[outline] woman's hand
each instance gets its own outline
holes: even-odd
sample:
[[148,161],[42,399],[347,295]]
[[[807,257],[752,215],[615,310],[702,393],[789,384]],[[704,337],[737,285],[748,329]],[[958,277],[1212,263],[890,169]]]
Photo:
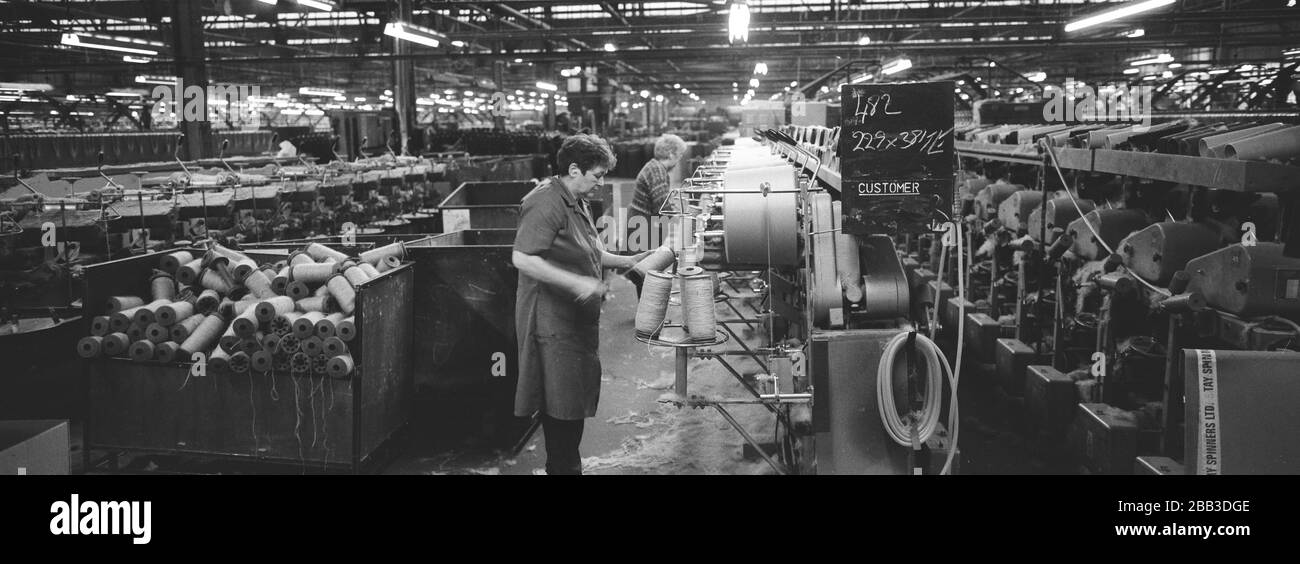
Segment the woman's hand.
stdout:
[[602,280],[594,278],[584,278],[577,290],[578,297],[574,301],[581,304],[589,303],[593,300],[601,300],[609,290],[609,285]]
[[625,267],[627,269],[631,269],[654,253],[654,249],[653,250],[645,251],[638,254],[627,257],[629,261]]

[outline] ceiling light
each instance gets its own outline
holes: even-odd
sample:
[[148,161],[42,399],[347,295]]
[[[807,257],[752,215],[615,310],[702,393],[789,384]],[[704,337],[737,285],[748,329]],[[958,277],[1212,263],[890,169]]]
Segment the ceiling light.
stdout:
[[301,87],[299,90],[299,94],[310,96],[334,97],[341,96],[345,93],[341,90],[311,87]]
[[442,41],[445,41],[445,36],[430,29],[400,21],[395,21],[387,24],[384,29],[384,34],[399,39],[431,47],[438,47]]
[[347,101],[347,97],[342,95],[337,95],[339,96],[334,96],[333,99],[334,101],[345,102]]
[[756,78],[750,78],[749,83],[750,87],[755,88],[759,87],[759,80]]
[[124,62],[140,64],[149,63],[153,62],[153,60],[149,58],[137,57],[127,55],[122,58]]
[[729,12],[728,27],[728,33],[729,41],[733,43],[738,41],[745,42],[748,40],[748,29],[750,21],[750,12],[747,0],[732,0]]
[[851,80],[850,84],[856,84],[870,80],[875,77],[873,74],[865,74],[857,77]]
[[1046,80],[1047,76],[1045,72],[1041,72],[1032,73],[1026,77],[1029,81],[1034,82],[1042,82]]
[[1106,11],[1068,23],[1063,29],[1067,32],[1072,32],[1152,10],[1175,3],[1177,0],[1144,0],[1137,2],[1133,2],[1119,8]]
[[1230,72],[1230,70],[1228,69],[1213,69],[1208,71],[1209,74],[1214,75],[1224,74]]
[[172,85],[177,83],[177,77],[171,76],[143,75],[138,75],[135,79],[135,83],[163,85]]
[[765,62],[756,63],[753,74],[759,74],[766,75],[768,72],[768,67]]
[[1172,62],[1174,61],[1174,57],[1168,53],[1164,53],[1152,58],[1141,59],[1130,62],[1130,66],[1139,66],[1160,64]]
[[159,55],[158,49],[150,48],[155,44],[149,43],[137,43],[83,34],[65,33],[61,37],[61,44],[65,45],[146,55]]
[[1124,75],[1138,74],[1141,70],[1137,68],[1129,68],[1122,71]]
[[605,43],[604,46],[604,51],[609,52],[614,52],[617,50],[616,46],[612,43]]
[[654,99],[657,102],[663,103],[664,99],[663,95],[656,95]]
[[857,41],[858,46],[865,46],[869,44],[871,40],[869,36],[863,35]]
[[333,1],[329,0],[296,0],[299,5],[323,11],[333,11],[336,7]]
[[559,90],[556,84],[541,81],[536,82],[536,87],[541,90],[554,91]]
[[1182,63],[1173,62],[1175,63],[1170,63],[1167,68],[1173,69],[1182,67]]
[[885,65],[881,70],[882,74],[889,75],[897,73],[912,67],[912,63],[910,59],[906,58],[899,58]]
[[1130,38],[1139,38],[1145,36],[1145,30],[1141,28],[1137,28],[1125,34],[1125,37]]
[[450,44],[455,47],[462,48],[466,45],[465,42],[458,40],[454,40],[450,42]]
[[639,93],[642,98],[649,98],[651,93],[647,90],[641,90]]
[[519,63],[523,63],[523,59],[521,58],[516,58],[515,60],[514,58],[514,63],[519,64]]

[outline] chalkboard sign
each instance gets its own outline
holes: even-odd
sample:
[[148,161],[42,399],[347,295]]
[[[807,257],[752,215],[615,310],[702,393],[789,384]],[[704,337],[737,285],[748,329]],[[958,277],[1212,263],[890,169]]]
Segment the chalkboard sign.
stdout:
[[919,233],[937,230],[937,223],[944,221],[954,198],[954,84],[950,82],[847,85],[841,89],[842,113],[839,153],[841,166],[844,232],[859,234]]

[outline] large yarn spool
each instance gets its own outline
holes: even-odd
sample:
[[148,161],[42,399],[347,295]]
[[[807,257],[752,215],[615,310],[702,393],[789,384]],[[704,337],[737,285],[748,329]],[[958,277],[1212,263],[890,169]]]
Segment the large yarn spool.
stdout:
[[214,371],[221,372],[226,372],[230,371],[230,353],[220,348],[213,350],[208,360],[208,367]]
[[345,342],[343,342],[339,337],[329,337],[322,340],[323,353],[328,357],[332,357],[342,354],[347,354],[349,350]]
[[335,336],[337,326],[346,316],[341,313],[336,312],[330,314],[315,324],[315,335],[323,339],[329,338]]
[[92,335],[102,337],[110,332],[110,318],[107,316],[96,316],[91,320],[90,329]]
[[292,334],[281,336],[278,345],[278,351],[284,354],[291,355],[301,351],[301,342],[297,337]]
[[697,266],[680,272],[683,315],[683,324],[690,342],[713,342],[716,338],[716,308],[712,277]]
[[254,315],[259,322],[266,323],[270,323],[278,316],[289,313],[294,311],[296,305],[293,299],[287,296],[277,296],[272,298],[260,301],[254,308]]
[[229,371],[236,373],[247,373],[250,367],[251,362],[248,354],[241,350],[230,354],[229,361]]
[[113,313],[109,315],[109,320],[110,332],[124,332],[133,324],[134,314],[144,305],[140,305],[121,310]]
[[341,311],[346,314],[352,314],[354,310],[356,294],[354,289],[347,279],[341,275],[336,275],[328,281],[327,286],[331,295]]
[[179,266],[175,274],[178,281],[187,284],[193,284],[198,281],[200,275],[203,270],[203,258],[196,258]]
[[301,300],[311,297],[313,293],[309,286],[305,282],[299,281],[289,281],[286,286],[284,294],[296,300]]
[[262,340],[264,337],[264,333],[259,332],[250,337],[245,339],[240,342],[238,349],[250,355],[263,349]]
[[150,279],[151,295],[154,301],[162,300],[171,301],[175,301],[177,292],[176,283],[172,275],[159,271],[152,275]]
[[353,287],[358,286],[369,280],[371,278],[362,269],[354,265],[343,270],[342,274]]
[[274,332],[268,332],[263,335],[261,341],[261,345],[264,350],[271,351],[273,352],[278,350],[279,342],[282,336]]
[[288,312],[278,316],[272,321],[271,326],[272,330],[281,336],[286,335],[292,332],[294,322],[303,314],[296,312]]
[[862,277],[860,267],[860,255],[857,240],[853,235],[840,232],[842,211],[841,202],[835,201],[832,205],[832,220],[835,231],[836,272],[842,288],[845,299],[851,303],[860,303],[864,296]]
[[251,369],[255,372],[267,372],[273,369],[273,358],[270,352],[263,350],[257,350],[250,355]]
[[368,263],[363,262],[357,265],[367,275],[368,279],[372,279],[379,276],[381,274],[375,266]]
[[190,316],[171,326],[169,332],[172,341],[179,343],[184,343],[203,321],[207,316],[204,314],[198,313]]
[[357,334],[357,329],[354,317],[349,316],[336,325],[336,334],[342,341],[349,342],[356,338]]
[[326,284],[322,284],[312,293],[312,297],[321,297],[330,295],[330,292]]
[[180,347],[176,342],[168,341],[166,342],[155,344],[155,355],[154,360],[162,362],[175,362],[180,351]]
[[87,336],[79,340],[77,346],[78,355],[83,358],[94,358],[99,356],[103,351],[103,345],[104,337],[100,336]]
[[635,319],[635,326],[636,334],[644,338],[650,338],[657,334],[666,316],[667,309],[673,281],[672,277],[660,271],[649,271],[645,277]]
[[251,308],[255,307],[259,301],[250,295],[243,299],[231,303],[232,317],[236,317],[245,313]]
[[211,289],[221,294],[227,294],[231,291],[232,287],[231,283],[223,276],[213,269],[204,269],[199,278],[199,285],[207,289]]
[[235,334],[241,338],[249,338],[255,334],[259,326],[258,319],[255,308],[249,308],[235,318],[232,323],[232,328]]
[[129,336],[121,332],[114,332],[104,337],[101,343],[103,355],[112,357],[119,356],[126,352],[130,344]]
[[296,352],[291,357],[291,368],[294,373],[306,373],[310,371],[311,367],[311,359],[306,353],[300,352]]
[[341,378],[349,376],[355,368],[355,363],[350,355],[345,354],[335,356],[329,359],[326,364],[326,373],[330,376],[336,378]]
[[224,333],[220,337],[218,347],[228,352],[236,350],[241,339],[235,331],[233,324],[227,326]]
[[385,246],[372,249],[361,253],[359,257],[361,261],[374,265],[378,268],[378,263],[389,257],[395,257],[400,262],[406,255],[405,244],[399,241]]
[[290,267],[286,266],[279,270],[279,272],[271,279],[271,286],[274,293],[282,295],[287,295],[287,287],[290,282],[289,275]]
[[303,312],[316,312],[323,313],[335,310],[337,305],[332,296],[322,296],[320,297],[312,297],[298,300],[296,303],[296,310]]
[[724,187],[728,190],[746,190],[746,193],[726,193],[724,226],[726,255],[728,263],[787,266],[797,264],[799,257],[798,249],[797,193],[789,192],[763,194],[751,192],[762,189],[765,184],[769,190],[791,190],[799,188],[793,168],[785,166],[728,171],[724,179]]
[[286,266],[291,266],[299,264],[309,264],[317,262],[311,256],[301,251],[294,251],[288,255]]
[[157,323],[165,327],[169,327],[195,314],[195,305],[186,301],[179,301],[161,305],[155,312]]
[[632,267],[633,270],[639,273],[644,277],[650,272],[655,271],[662,271],[675,262],[675,255],[672,249],[665,245],[661,245],[652,253]]
[[144,299],[134,296],[113,296],[108,299],[108,313],[111,314],[125,311],[145,304]]
[[151,323],[146,327],[145,334],[145,339],[152,343],[157,344],[170,340],[170,332],[169,328],[164,326],[159,323]]
[[191,262],[196,258],[188,251],[177,251],[163,256],[160,261],[160,268],[170,274],[175,275],[182,266]]
[[136,309],[132,317],[133,323],[142,326],[146,326],[157,321],[156,314],[156,310],[162,306],[171,304],[170,300],[159,299]]
[[211,313],[219,307],[222,299],[220,294],[214,290],[204,289],[195,302],[196,310],[205,313]]
[[1224,146],[1223,157],[1245,160],[1285,159],[1300,156],[1300,126],[1296,126],[1264,133],[1231,141]]
[[347,259],[346,254],[317,243],[309,243],[304,250],[312,259],[319,262],[328,259],[332,259],[340,262]]
[[387,256],[378,262],[376,270],[381,273],[397,268],[401,266],[401,259],[394,256]]
[[325,314],[318,311],[309,311],[300,316],[293,324],[293,335],[301,341],[313,336],[315,333],[315,325],[325,318]]
[[320,338],[313,336],[301,339],[301,350],[310,356],[315,357],[323,352],[323,342]]
[[147,326],[132,323],[127,329],[126,333],[130,342],[136,342],[134,341],[144,340]]
[[291,267],[289,272],[290,282],[302,282],[311,286],[316,286],[322,284],[336,273],[337,263],[318,263],[316,264],[302,264]]
[[152,360],[155,354],[154,347],[154,343],[147,340],[138,340],[131,344],[129,350],[129,356],[133,361],[140,362],[146,362]]
[[1224,154],[1227,144],[1238,140],[1243,140],[1271,131],[1284,129],[1286,125],[1279,123],[1272,123],[1218,134],[1202,138],[1198,143],[1198,152],[1202,157],[1221,158],[1225,156]]
[[315,375],[322,376],[326,375],[327,371],[327,358],[323,355],[309,355],[311,359],[311,373]]
[[231,271],[234,276],[236,281],[243,281],[254,272],[258,270],[257,262],[252,259],[246,257],[234,262],[234,267]]
[[273,288],[271,281],[263,271],[259,270],[254,270],[246,276],[243,280],[244,287],[248,289],[251,294],[260,299],[269,299],[277,295]]

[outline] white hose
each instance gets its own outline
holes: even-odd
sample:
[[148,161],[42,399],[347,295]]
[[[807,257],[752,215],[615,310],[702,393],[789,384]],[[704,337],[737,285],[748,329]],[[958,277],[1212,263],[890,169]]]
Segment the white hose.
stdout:
[[[942,407],[943,377],[950,372],[942,352],[934,342],[922,334],[915,334],[915,343],[924,360],[926,374],[925,399],[919,414],[917,441],[921,443],[929,440],[938,428]],[[898,414],[893,391],[893,377],[895,361],[909,339],[909,333],[899,333],[887,343],[878,369],[877,380],[877,401],[882,423],[892,440],[905,447],[912,447],[911,428]]]

